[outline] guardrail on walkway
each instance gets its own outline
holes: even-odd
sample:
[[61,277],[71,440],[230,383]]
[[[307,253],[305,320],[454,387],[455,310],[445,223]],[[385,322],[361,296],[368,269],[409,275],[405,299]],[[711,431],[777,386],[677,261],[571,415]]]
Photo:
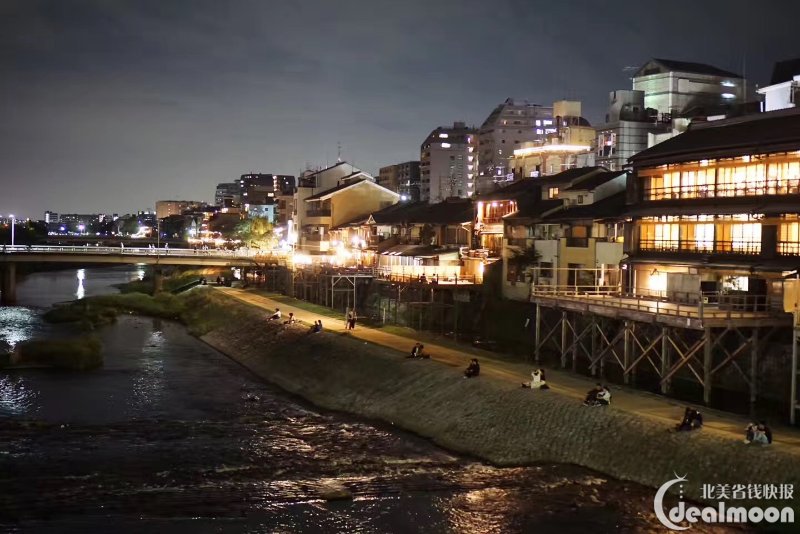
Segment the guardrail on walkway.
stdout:
[[700,319],[731,319],[776,316],[784,311],[769,295],[756,295],[719,292],[672,292],[640,290],[635,293],[623,293],[616,287],[588,286],[560,286],[534,285],[531,289],[531,299],[546,298],[653,314]]
[[119,247],[97,246],[90,245],[78,246],[11,245],[3,245],[0,249],[0,254],[69,254],[80,255],[153,256],[157,257],[168,256],[191,257],[228,258],[254,258],[277,259],[282,256],[272,254],[264,254],[260,251],[248,249],[231,250],[213,249],[205,250],[199,249],[177,248]]

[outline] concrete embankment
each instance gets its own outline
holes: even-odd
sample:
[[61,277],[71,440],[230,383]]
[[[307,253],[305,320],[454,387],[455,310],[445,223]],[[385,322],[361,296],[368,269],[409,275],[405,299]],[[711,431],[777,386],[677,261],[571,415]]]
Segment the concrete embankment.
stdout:
[[[500,465],[518,465],[546,462],[572,463],[593,469],[611,476],[657,487],[679,474],[690,478],[684,489],[689,498],[700,499],[701,484],[793,484],[800,490],[800,463],[796,451],[778,448],[751,446],[703,432],[672,433],[658,423],[610,408],[590,408],[550,391],[533,391],[486,377],[464,380],[460,370],[427,360],[405,360],[406,346],[393,351],[365,343],[344,334],[309,334],[306,325],[265,324],[263,313],[231,300],[230,309],[236,319],[205,334],[203,340],[269,381],[320,406],[381,420],[426,437],[447,449],[467,453]],[[792,505],[789,501],[770,501],[770,506]]]

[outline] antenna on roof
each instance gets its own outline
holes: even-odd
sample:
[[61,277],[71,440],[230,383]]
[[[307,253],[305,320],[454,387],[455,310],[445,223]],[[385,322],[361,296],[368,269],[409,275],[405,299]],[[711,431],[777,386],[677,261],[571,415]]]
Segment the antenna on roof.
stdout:
[[341,143],[337,141],[337,163],[341,163],[342,159],[341,158]]

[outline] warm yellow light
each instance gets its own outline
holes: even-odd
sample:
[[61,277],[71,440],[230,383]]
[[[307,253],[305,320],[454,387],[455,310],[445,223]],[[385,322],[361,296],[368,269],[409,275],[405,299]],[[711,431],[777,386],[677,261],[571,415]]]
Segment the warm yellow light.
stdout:
[[516,149],[514,151],[514,156],[521,157],[535,154],[561,152],[570,152],[577,153],[590,151],[591,147],[587,145],[550,144],[545,145]]

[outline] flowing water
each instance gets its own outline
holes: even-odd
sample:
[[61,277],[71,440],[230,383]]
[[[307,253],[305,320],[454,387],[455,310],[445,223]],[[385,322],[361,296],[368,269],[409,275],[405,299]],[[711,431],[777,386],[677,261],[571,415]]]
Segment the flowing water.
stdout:
[[[124,315],[117,324],[99,330],[106,365],[100,370],[80,374],[28,369],[0,373],[0,528],[14,532],[325,532],[443,532],[466,533],[507,532],[662,532],[652,513],[652,490],[570,466],[548,465],[520,468],[497,468],[441,450],[426,440],[374,423],[320,411],[266,383],[190,335],[176,323]],[[79,296],[114,291],[112,285],[142,276],[137,267],[62,271],[30,275],[17,289],[21,307],[0,308],[0,344],[11,346],[28,338],[66,335],[68,328],[53,328],[39,319],[40,308]],[[353,498],[329,501],[323,497],[345,488]]]

